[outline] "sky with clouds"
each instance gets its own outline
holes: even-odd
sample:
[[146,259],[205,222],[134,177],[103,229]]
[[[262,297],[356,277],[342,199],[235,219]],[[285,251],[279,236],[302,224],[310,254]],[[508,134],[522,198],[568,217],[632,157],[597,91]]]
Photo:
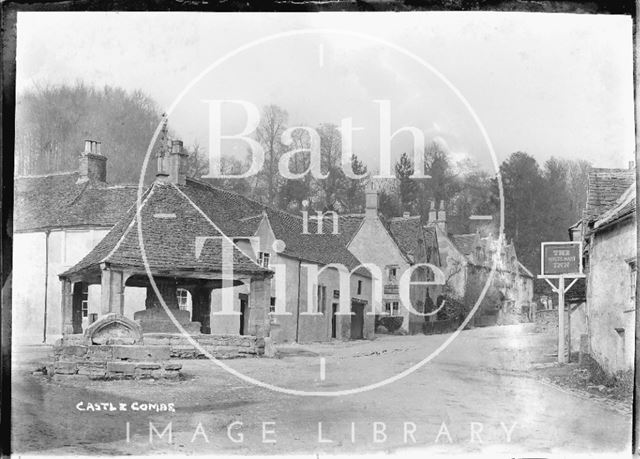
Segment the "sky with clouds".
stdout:
[[[499,163],[515,151],[526,151],[542,163],[551,156],[586,159],[598,167],[625,167],[634,157],[632,18],[620,16],[472,12],[468,13],[321,13],[309,14],[133,13],[19,13],[18,22],[16,89],[19,93],[36,85],[82,82],[142,90],[170,112],[170,126],[188,144],[209,145],[209,100],[242,100],[259,107],[272,103],[287,109],[290,126],[316,126],[322,122],[338,124],[346,117],[354,120],[353,149],[374,170],[378,169],[380,135],[380,100],[390,101],[390,131],[411,126],[423,131],[427,141],[437,140],[456,158],[468,157],[490,172],[494,168],[489,146],[481,130],[485,130]],[[223,133],[239,133],[246,125],[246,115],[237,103],[223,104]],[[412,149],[412,136],[405,132],[394,137],[390,145],[393,156]],[[228,154],[243,154],[243,142],[224,141],[222,150]]]

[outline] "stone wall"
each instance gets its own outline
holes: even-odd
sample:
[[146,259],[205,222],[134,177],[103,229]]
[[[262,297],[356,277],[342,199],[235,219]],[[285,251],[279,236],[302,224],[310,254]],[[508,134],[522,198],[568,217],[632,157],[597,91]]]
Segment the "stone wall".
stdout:
[[[224,359],[244,357],[254,357],[263,355],[264,351],[264,339],[260,339],[254,336],[246,335],[198,335],[192,337],[202,348],[216,358]],[[185,336],[177,334],[152,333],[144,335],[144,339],[145,345],[153,345],[168,348],[168,358],[184,359],[207,358],[205,354],[191,343]]]
[[54,360],[47,365],[47,374],[55,377],[82,376],[92,379],[140,379],[145,378],[168,379],[176,379],[180,377],[181,364],[169,361],[170,353],[170,346],[128,345],[73,345],[67,344],[54,347]]
[[635,311],[634,290],[632,284],[632,264],[636,259],[636,221],[630,219],[609,229],[594,234],[591,244],[587,282],[587,294],[589,337],[592,356],[608,374],[633,369],[635,344]]

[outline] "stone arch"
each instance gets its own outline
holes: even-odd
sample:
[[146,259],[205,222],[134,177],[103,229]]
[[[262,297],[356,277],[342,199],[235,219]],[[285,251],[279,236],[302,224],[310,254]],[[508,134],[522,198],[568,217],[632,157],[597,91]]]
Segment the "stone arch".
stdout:
[[88,342],[92,344],[137,344],[142,342],[142,328],[138,323],[118,313],[110,313],[105,315],[92,324],[85,330],[84,335]]

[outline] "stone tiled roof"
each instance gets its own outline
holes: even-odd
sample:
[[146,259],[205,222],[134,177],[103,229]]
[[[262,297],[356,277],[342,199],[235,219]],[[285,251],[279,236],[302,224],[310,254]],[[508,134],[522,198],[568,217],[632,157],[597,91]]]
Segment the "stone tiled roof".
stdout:
[[285,242],[286,247],[283,254],[296,258],[321,264],[340,263],[351,269],[360,264],[356,257],[346,248],[341,235],[331,234],[332,226],[328,221],[323,226],[323,234],[317,235],[317,225],[314,219],[309,219],[308,234],[303,234],[302,217],[269,207],[240,195],[217,188],[196,180],[188,179],[184,191],[223,232],[230,237],[248,237],[254,235],[262,218],[265,213],[274,232],[275,237]]
[[339,216],[339,229],[343,243],[347,246],[349,244],[360,228],[364,219],[364,214],[343,214]]
[[111,186],[102,182],[93,181],[77,184],[79,176],[78,172],[70,172],[43,176],[19,177],[15,179],[14,228],[15,232],[38,231],[53,228],[60,228],[90,226],[110,227],[116,224],[123,216],[128,208],[135,202],[137,194],[137,186]]
[[412,257],[418,253],[419,246],[419,240],[425,242],[424,239],[423,227],[420,216],[413,216],[415,217],[402,218],[404,217],[391,218],[387,223],[390,231],[398,245],[405,255]]
[[610,209],[598,216],[593,225],[596,231],[616,222],[624,218],[635,214],[636,208],[636,195],[635,184],[632,184],[622,195]]
[[463,234],[451,235],[450,238],[453,243],[456,247],[463,255],[467,256],[473,254],[475,250],[475,245],[477,238],[476,232],[471,234]]
[[593,169],[589,172],[588,181],[587,202],[583,215],[583,219],[587,222],[591,221],[615,205],[616,201],[635,180],[635,169]]
[[359,260],[347,249],[340,236],[332,234],[332,225],[323,225],[323,234],[315,234],[317,230],[317,224],[313,220],[308,223],[308,234],[303,234],[302,218],[267,207],[266,212],[275,236],[285,242],[286,247],[283,253],[299,259],[317,262],[321,264],[339,263],[351,269],[360,264]]
[[[63,274],[63,276],[93,268],[103,263],[125,268],[144,269],[145,263],[139,241],[138,218],[142,229],[142,238],[147,267],[156,272],[169,272],[184,271],[207,272],[222,270],[222,239],[203,241],[204,237],[222,237],[222,233],[178,187],[170,184],[154,183],[145,194],[140,211],[140,216],[136,217],[136,205],[131,207],[124,218],[113,228],[93,250],[78,263]],[[236,248],[232,248],[234,272],[245,273],[265,273],[269,272]],[[200,253],[196,254],[199,246]]]

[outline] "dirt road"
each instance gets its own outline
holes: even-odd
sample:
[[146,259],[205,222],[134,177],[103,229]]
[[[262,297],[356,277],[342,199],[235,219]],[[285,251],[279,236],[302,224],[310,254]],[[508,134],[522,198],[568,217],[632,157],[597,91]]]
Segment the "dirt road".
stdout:
[[[247,383],[206,360],[183,361],[185,380],[176,382],[142,381],[99,382],[80,379],[58,382],[29,374],[34,362],[42,356],[38,349],[17,350],[14,356],[13,406],[14,418],[13,444],[15,452],[45,454],[144,454],[153,453],[212,454],[336,453],[408,450],[435,453],[464,453],[477,452],[526,456],[573,452],[616,452],[627,455],[630,450],[631,411],[610,408],[607,404],[541,382],[532,375],[531,364],[545,360],[550,338],[536,334],[527,325],[466,330],[428,364],[400,380],[374,390],[338,397],[304,397],[280,393]],[[370,341],[283,347],[281,359],[252,359],[224,361],[234,369],[262,381],[297,390],[333,391],[349,389],[377,382],[405,370],[439,347],[449,335],[431,336],[386,336]],[[153,412],[139,410],[145,402],[172,404],[175,411]],[[86,411],[88,404],[111,403],[115,411]]]

